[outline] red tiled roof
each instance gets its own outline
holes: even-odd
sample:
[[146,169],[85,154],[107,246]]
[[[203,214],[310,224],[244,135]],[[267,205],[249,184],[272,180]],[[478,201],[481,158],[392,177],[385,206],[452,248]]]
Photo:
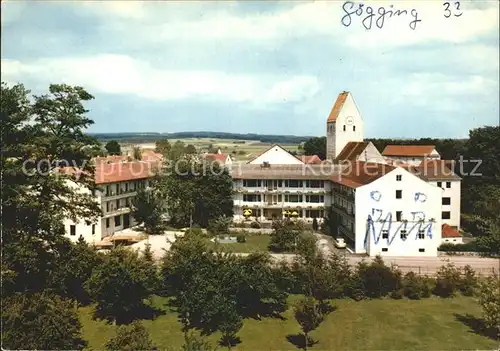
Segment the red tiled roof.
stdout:
[[431,145],[387,145],[383,151],[381,155],[388,156],[399,156],[422,157],[430,155],[435,148],[435,146]]
[[299,160],[306,164],[319,164],[323,161],[316,155],[302,155],[300,156],[296,156]]
[[338,95],[337,99],[333,107],[327,120],[327,122],[336,122],[338,116],[346,100],[349,93],[349,92],[344,91]]
[[99,157],[94,158],[94,159],[96,166],[105,163],[112,163],[123,162],[128,160],[128,156],[124,155],[109,155],[111,156]]
[[330,178],[333,182],[353,188],[356,188],[370,183],[380,178],[391,171],[395,169],[395,167],[389,165],[370,162],[357,161],[352,163],[351,163],[350,167],[347,168],[339,174],[334,176]]
[[368,146],[369,142],[348,142],[341,152],[339,154],[335,159],[334,161],[356,161],[361,154],[365,149]]
[[205,154],[205,157],[208,158],[212,159],[222,164],[225,164],[228,156],[229,155],[224,153],[218,154],[219,153],[216,153],[212,154]]
[[95,180],[96,184],[101,184],[132,180],[143,179],[153,176],[153,168],[158,164],[154,162],[133,161],[135,162],[129,162],[105,164],[96,167],[95,172]]
[[443,224],[442,227],[442,238],[453,238],[462,237],[462,236],[456,229],[452,227],[447,224]]

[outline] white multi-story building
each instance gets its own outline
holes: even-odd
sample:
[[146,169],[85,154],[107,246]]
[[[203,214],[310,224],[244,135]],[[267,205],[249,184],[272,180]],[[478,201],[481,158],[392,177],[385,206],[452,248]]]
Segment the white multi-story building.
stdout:
[[[138,161],[136,162],[123,162],[101,163],[97,164],[95,172],[95,182],[99,189],[94,192],[95,199],[101,210],[101,214],[95,223],[90,223],[83,219],[75,221],[67,218],[64,223],[66,234],[72,241],[77,241],[81,236],[87,243],[96,243],[118,231],[131,227],[137,224],[130,212],[131,201],[135,197],[137,190],[146,187],[152,170],[152,163]],[[87,189],[78,188],[77,191],[87,192],[91,192]]]
[[441,230],[440,205],[441,193],[438,188],[424,181],[403,168],[373,163],[356,162],[350,171],[332,177],[332,199],[333,221],[336,232],[334,235],[344,237],[356,253],[366,253],[372,256],[376,255],[391,256],[435,256],[441,240]]

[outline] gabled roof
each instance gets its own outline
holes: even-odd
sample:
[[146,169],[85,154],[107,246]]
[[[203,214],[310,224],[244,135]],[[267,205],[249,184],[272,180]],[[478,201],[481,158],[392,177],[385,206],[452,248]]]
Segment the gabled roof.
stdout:
[[327,120],[327,122],[336,122],[338,116],[349,94],[349,92],[344,91],[338,95],[337,99],[333,107]]
[[205,158],[214,160],[222,164],[225,164],[228,157],[228,154],[222,153],[212,153],[210,154],[205,154]]
[[454,228],[447,224],[443,224],[442,227],[442,238],[453,238],[462,237],[462,235]]
[[429,156],[436,147],[433,145],[387,145],[383,151],[381,155],[388,156],[401,156],[420,157]]
[[344,161],[356,161],[361,154],[366,148],[369,144],[369,142],[348,142],[341,152],[339,154],[335,159],[334,162],[337,161],[337,162]]
[[339,174],[335,175],[330,178],[333,182],[352,188],[356,188],[370,183],[380,178],[395,169],[395,167],[385,164],[370,162],[356,161],[351,164],[352,166],[345,169]]
[[276,143],[272,145],[269,148],[262,152],[257,155],[247,162],[247,164],[249,164],[254,161],[259,157],[276,147],[280,148],[281,150],[287,153],[291,157],[299,160],[300,162],[301,160],[291,154],[285,149],[281,146],[278,144]]
[[323,161],[316,155],[303,155],[299,156],[295,156],[304,163],[307,164],[319,164]]

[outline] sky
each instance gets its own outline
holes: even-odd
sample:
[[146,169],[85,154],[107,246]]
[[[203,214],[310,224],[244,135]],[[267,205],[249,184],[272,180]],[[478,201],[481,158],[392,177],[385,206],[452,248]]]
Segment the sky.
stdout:
[[[136,2],[132,1],[55,1],[51,2],[8,0],[1,3],[1,68],[2,80],[11,84],[22,83],[36,95],[46,92],[50,83],[63,83],[82,86],[96,98],[88,105],[90,118],[95,122],[88,132],[160,132],[205,131],[323,136],[326,132],[326,120],[339,93],[350,90],[365,122],[365,137],[419,138],[423,137],[466,138],[470,128],[499,124],[499,1],[461,1],[443,5],[443,1],[367,1],[363,3],[339,1],[292,2],[252,1],[239,2],[223,1]],[[379,13],[406,9],[400,16],[386,14],[382,22]],[[415,29],[411,29],[412,9],[418,20]],[[356,9],[361,15],[346,15]],[[369,18],[370,9],[378,16]]]

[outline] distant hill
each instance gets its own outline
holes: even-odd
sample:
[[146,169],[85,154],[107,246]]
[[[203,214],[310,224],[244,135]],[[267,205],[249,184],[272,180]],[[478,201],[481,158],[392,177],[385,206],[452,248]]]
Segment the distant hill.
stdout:
[[87,133],[101,141],[112,140],[116,140],[125,143],[141,143],[152,142],[164,138],[172,139],[195,138],[229,139],[242,140],[253,140],[265,143],[295,144],[307,141],[311,136],[278,135],[266,135],[250,133],[245,134],[235,133],[215,132],[201,131],[199,132],[188,132],[166,133],[156,133],[152,132],[142,133]]

